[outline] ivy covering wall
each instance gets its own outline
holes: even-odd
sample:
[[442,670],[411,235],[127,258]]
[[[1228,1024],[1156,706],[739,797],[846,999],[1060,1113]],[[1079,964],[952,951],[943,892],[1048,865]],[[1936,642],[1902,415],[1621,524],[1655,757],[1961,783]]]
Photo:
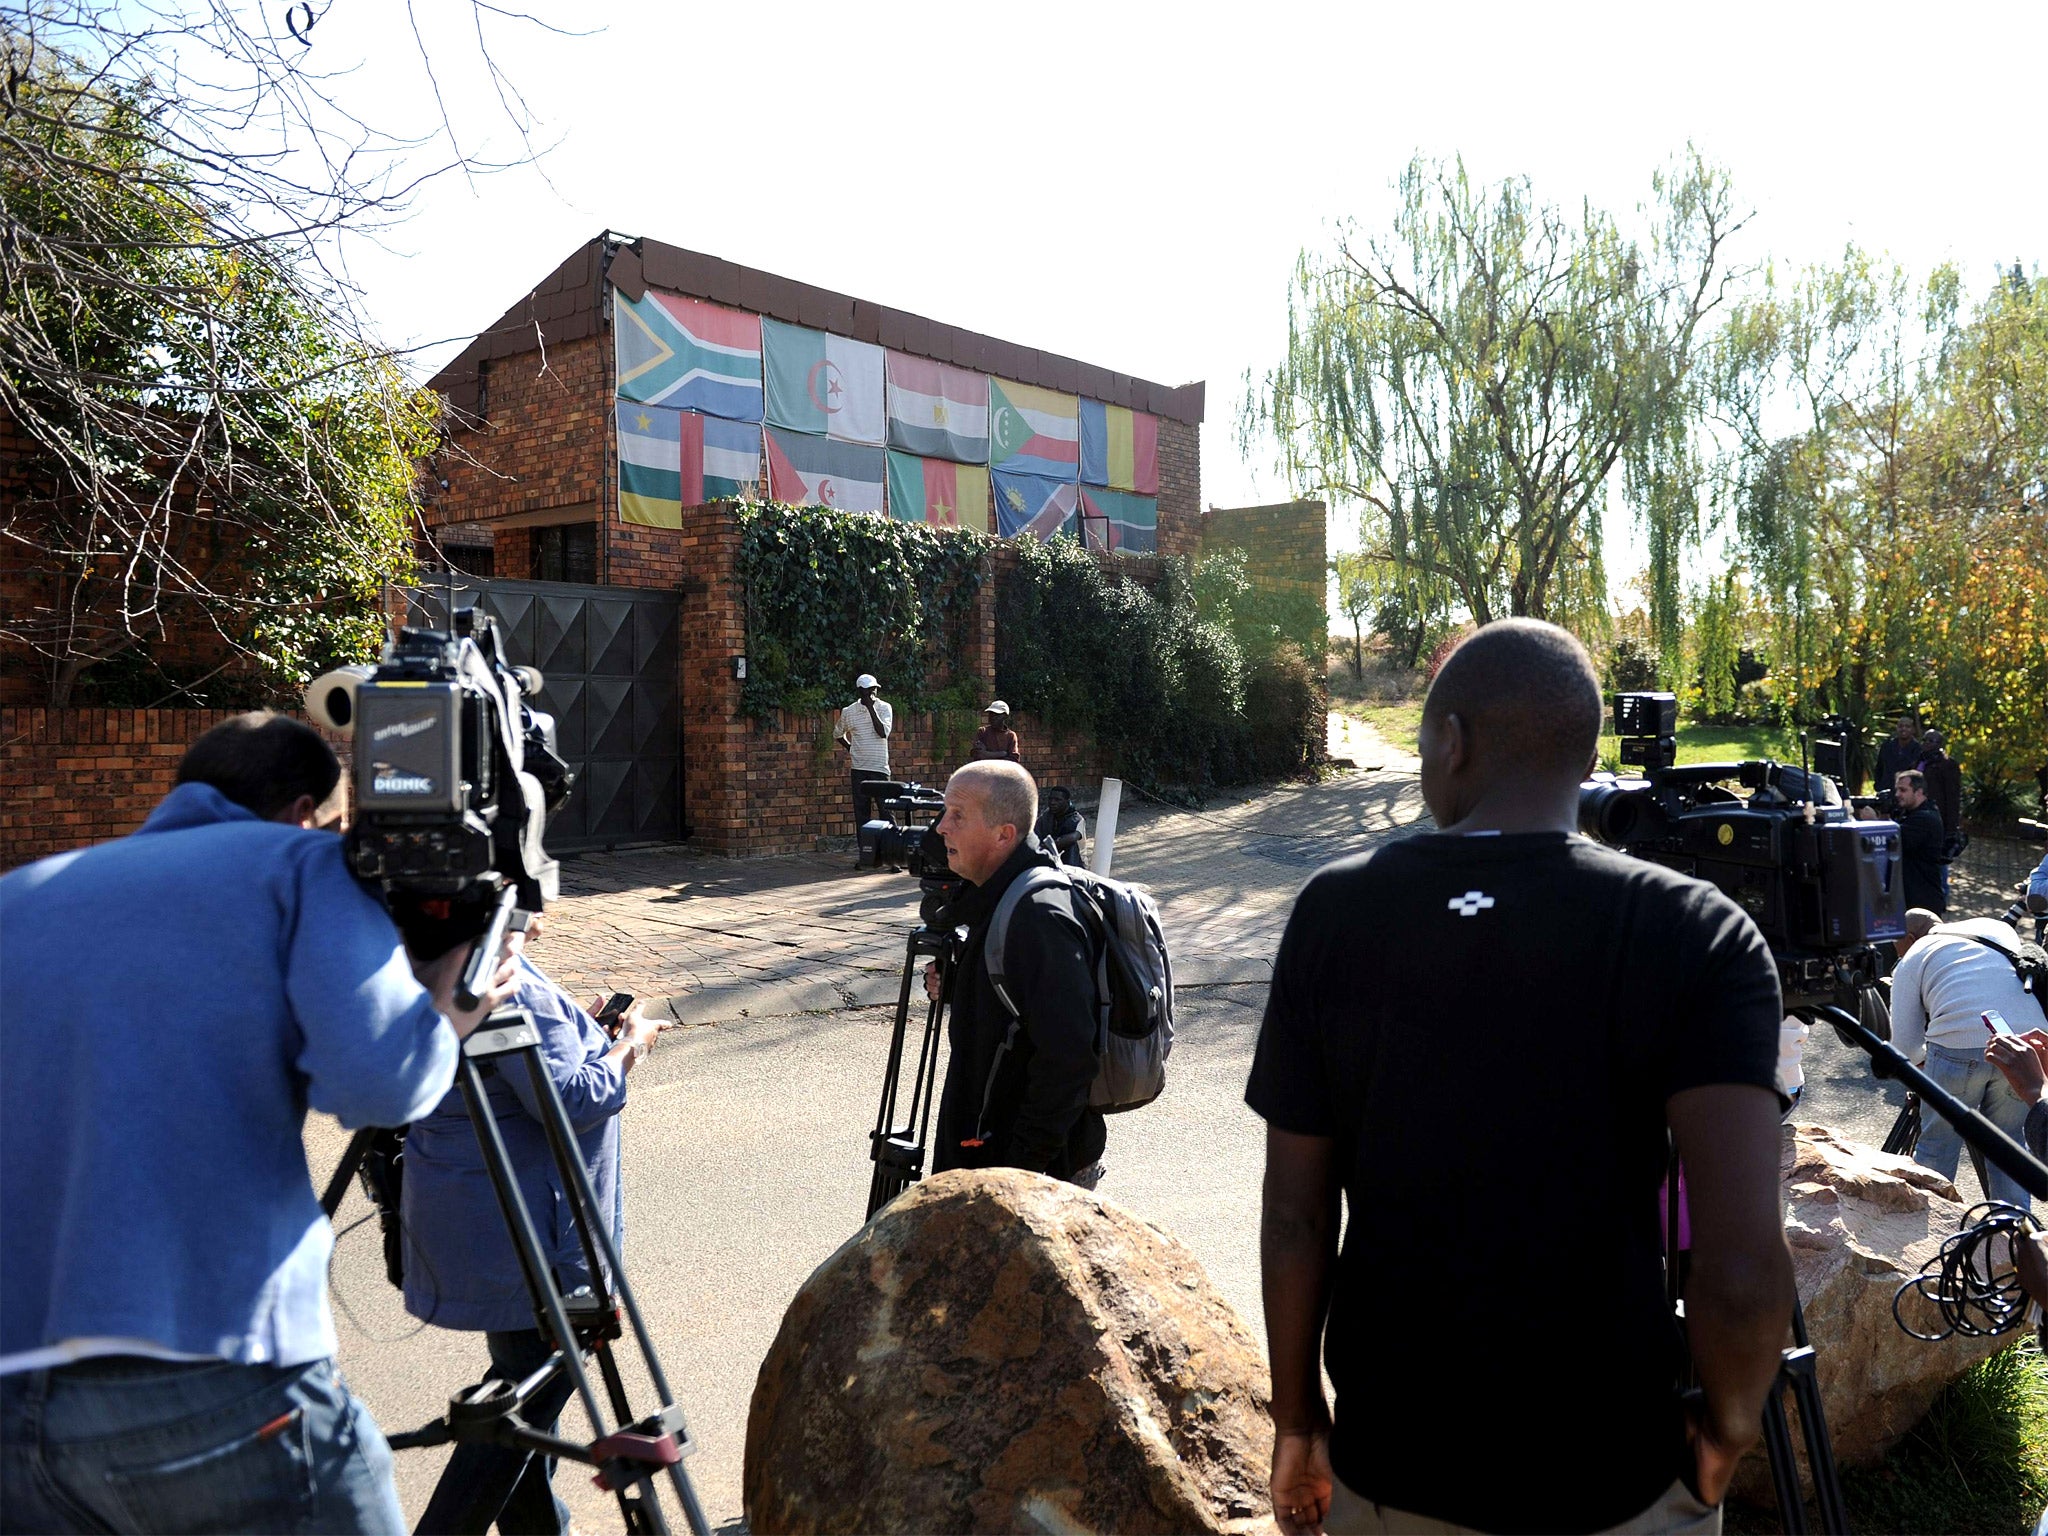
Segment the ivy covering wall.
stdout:
[[742,708],[755,717],[780,709],[809,713],[847,702],[857,675],[869,671],[884,679],[887,698],[912,711],[970,705],[980,685],[974,678],[951,676],[951,659],[969,654],[976,597],[986,576],[989,539],[970,531],[943,530],[863,514],[760,503],[737,508],[741,536],[737,570],[745,595],[749,663]]
[[1095,737],[1110,771],[1143,784],[1190,790],[1297,774],[1322,761],[1325,754],[1325,700],[1314,667],[1242,576],[1242,557],[1235,553],[1191,570],[1185,561],[1164,559],[1155,591],[1104,567],[1070,539],[1016,541],[1017,567],[998,585],[996,633],[996,690],[1014,706],[1053,726],[1083,730]]

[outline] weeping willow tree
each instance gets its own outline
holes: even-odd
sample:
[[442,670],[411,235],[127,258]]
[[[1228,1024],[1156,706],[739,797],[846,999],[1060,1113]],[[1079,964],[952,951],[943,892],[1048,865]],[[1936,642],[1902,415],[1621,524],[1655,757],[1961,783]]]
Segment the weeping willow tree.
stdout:
[[1367,556],[1387,561],[1416,583],[1426,604],[1462,607],[1477,621],[1518,614],[1598,627],[1607,613],[1600,513],[1616,491],[1646,526],[1659,645],[1675,658],[1684,632],[1680,558],[1700,534],[1701,434],[1712,376],[1702,365],[1707,321],[1734,280],[1724,247],[1741,227],[1727,177],[1694,155],[1655,180],[1646,234],[1629,238],[1612,217],[1588,204],[1575,214],[1538,202],[1526,179],[1475,188],[1461,165],[1413,161],[1400,180],[1401,209],[1384,239],[1343,226],[1333,255],[1302,254],[1290,292],[1286,359],[1248,389],[1239,433],[1246,449],[1271,437],[1292,492],[1361,507]]

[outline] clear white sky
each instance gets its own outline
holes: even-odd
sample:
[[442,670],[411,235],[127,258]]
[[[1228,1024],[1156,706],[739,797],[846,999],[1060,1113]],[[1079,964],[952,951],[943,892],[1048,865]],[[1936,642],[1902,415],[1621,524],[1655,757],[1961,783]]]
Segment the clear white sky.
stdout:
[[[383,251],[355,250],[351,266],[386,341],[403,346],[470,336],[602,227],[649,236],[1170,384],[1207,379],[1203,499],[1226,506],[1284,493],[1269,466],[1241,461],[1233,427],[1245,372],[1270,365],[1284,341],[1285,292],[1294,255],[1343,214],[1372,224],[1411,153],[1461,154],[1478,178],[1528,173],[1543,197],[1628,211],[1648,195],[1651,170],[1692,140],[1728,168],[1756,216],[1736,255],[1795,265],[1831,257],[1853,238],[1920,271],[1945,257],[1960,262],[1973,292],[2018,257],[2031,269],[2048,255],[2048,195],[2038,71],[2048,55],[2048,5],[1409,5],[895,4],[886,6],[525,0],[544,17],[592,34],[563,38],[500,22],[493,50],[556,144],[539,168],[435,184]],[[429,126],[427,89],[400,0],[331,0],[314,33],[316,56],[330,68],[362,62],[337,93],[366,120]],[[415,0],[463,147],[507,156],[516,147],[469,38],[432,31],[468,15],[460,0]]]

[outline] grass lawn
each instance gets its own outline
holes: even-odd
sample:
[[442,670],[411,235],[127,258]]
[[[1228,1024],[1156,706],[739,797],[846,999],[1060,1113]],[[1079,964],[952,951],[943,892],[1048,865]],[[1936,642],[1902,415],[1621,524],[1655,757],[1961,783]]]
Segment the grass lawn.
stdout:
[[[2004,1533],[2019,1536],[2031,1531],[2048,1500],[2048,1370],[2030,1333],[2023,1341],[1980,1364],[1939,1397],[1926,1418],[1875,1468],[1842,1474],[1850,1528],[1860,1533]],[[1725,1528],[1732,1533],[1779,1532],[1776,1508],[1762,1509],[1730,1503]]]

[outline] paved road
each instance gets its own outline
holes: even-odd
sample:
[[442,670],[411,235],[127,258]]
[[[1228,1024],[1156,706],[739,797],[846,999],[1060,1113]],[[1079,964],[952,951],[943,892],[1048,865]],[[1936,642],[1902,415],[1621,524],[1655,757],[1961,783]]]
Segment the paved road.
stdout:
[[[691,1467],[715,1524],[737,1522],[745,1417],[757,1369],[794,1290],[859,1224],[871,1167],[864,1154],[879,1087],[904,935],[915,922],[916,886],[902,876],[857,874],[824,857],[730,863],[668,851],[579,858],[565,864],[565,891],[535,958],[582,993],[621,989],[663,1000],[677,1024],[636,1076],[624,1121],[630,1272],[702,1448]],[[1409,765],[1380,758],[1381,769],[1217,802],[1200,815],[1140,804],[1126,810],[1117,872],[1150,885],[1162,904],[1184,987],[1169,1095],[1147,1110],[1112,1122],[1105,1193],[1189,1243],[1225,1296],[1259,1329],[1255,1237],[1261,1129],[1240,1101],[1274,947],[1293,892],[1316,864],[1395,835],[1422,815]],[[480,1373],[479,1338],[414,1326],[385,1282],[373,1224],[344,1236],[334,1266],[344,1369],[387,1427],[418,1425],[441,1411],[449,1391]],[[1877,1091],[1858,1055],[1829,1038],[1815,1041],[1803,1113],[1876,1144],[1890,1123],[1899,1090]],[[617,1513],[573,1470],[558,1478],[585,1531],[617,1530]],[[446,1453],[410,1452],[401,1457],[401,1494],[416,1517]],[[318,1178],[339,1155],[341,1135],[324,1119],[308,1130]],[[1971,888],[1969,911],[1990,906],[1990,892]],[[342,1223],[368,1211],[352,1193]]]

